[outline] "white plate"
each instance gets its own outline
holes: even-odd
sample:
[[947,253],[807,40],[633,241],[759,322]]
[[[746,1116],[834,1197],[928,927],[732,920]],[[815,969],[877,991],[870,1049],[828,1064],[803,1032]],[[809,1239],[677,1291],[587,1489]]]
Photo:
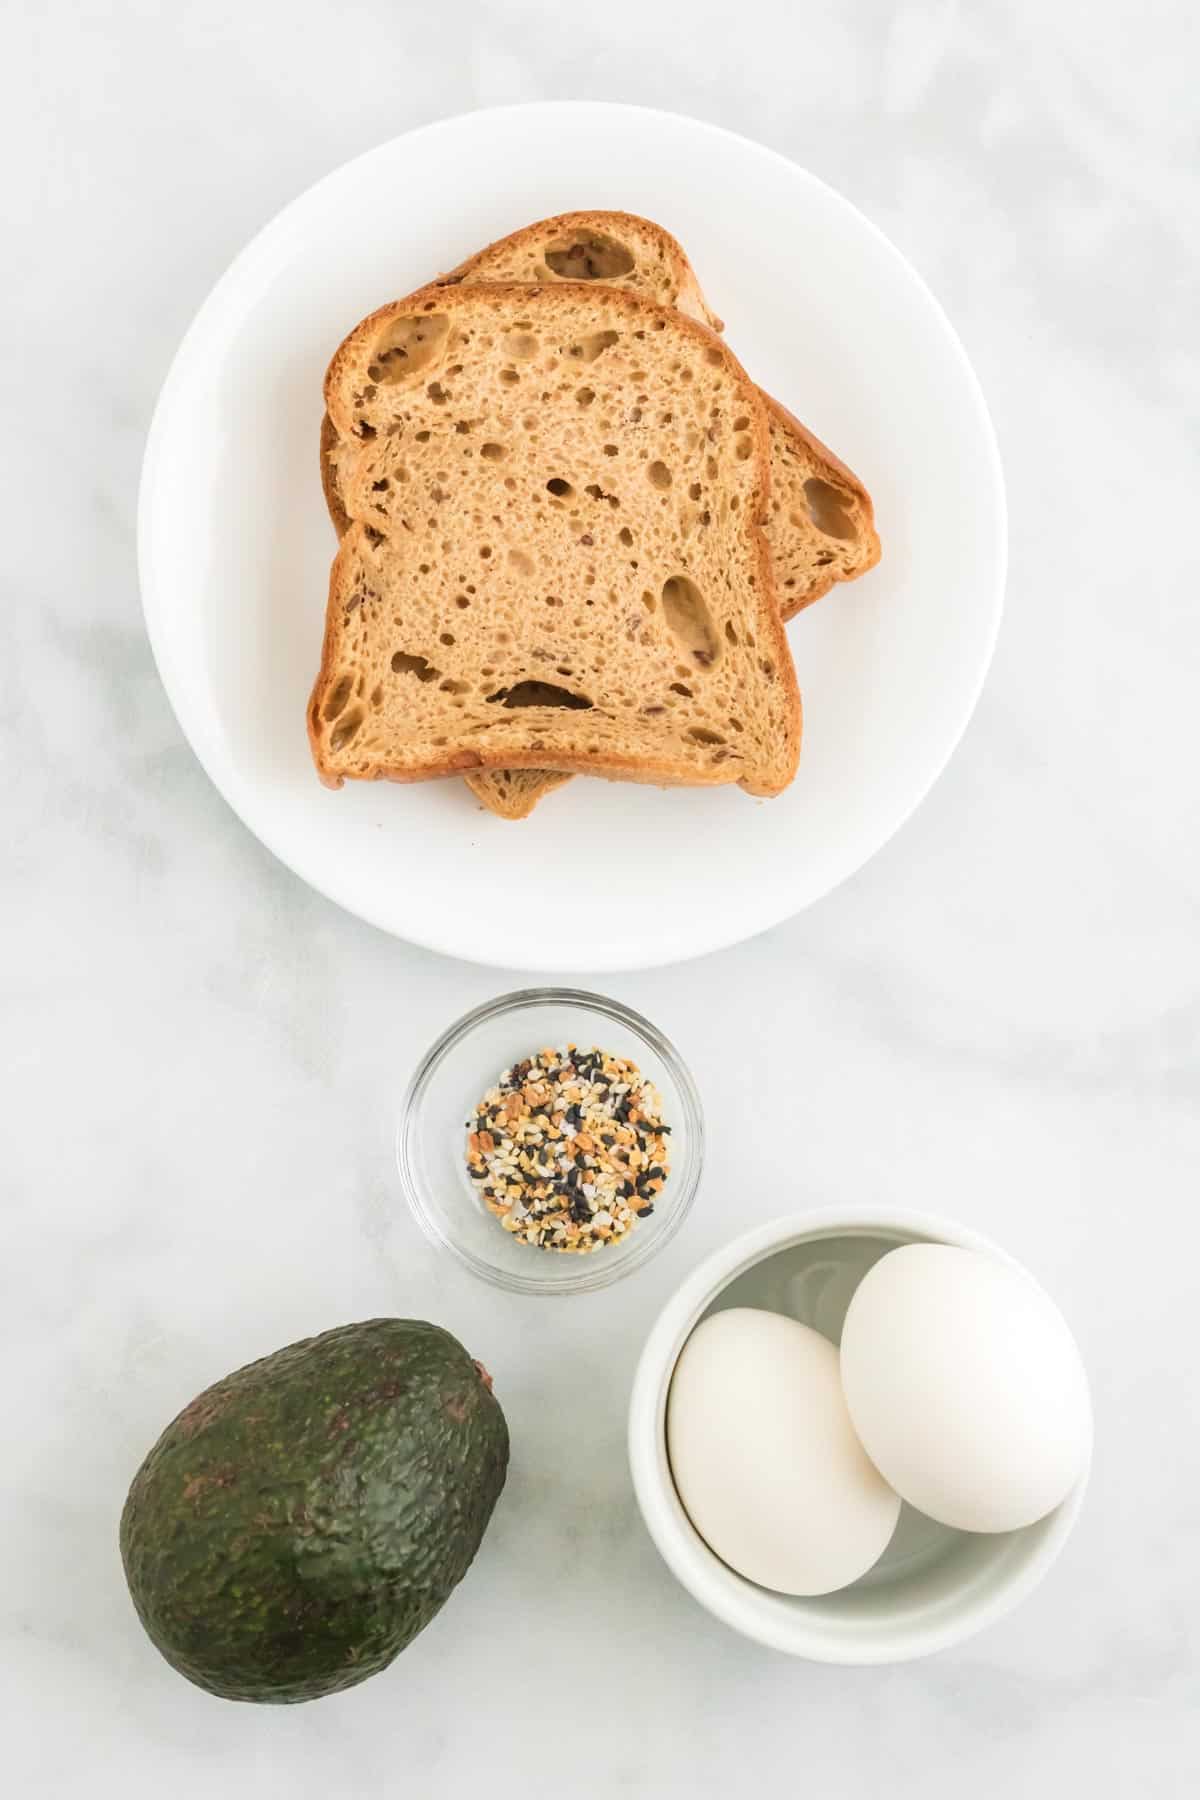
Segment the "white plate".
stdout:
[[[168,374],[148,442],[140,497],[139,552],[145,611],[159,669],[183,729],[212,779],[251,830],[304,880],[356,914],[406,939],[465,958],[521,969],[618,969],[669,963],[741,940],[793,914],[860,868],[910,814],[943,767],[969,719],[990,658],[1001,608],[1006,548],[1002,475],[986,408],[960,342],[921,280],[882,235],[836,193],[775,153],[704,123],[634,107],[555,102],[477,113],[408,133],[343,167],[289,205],[234,262],[199,312]],[[517,825],[483,814],[462,782],[321,788],[309,760],[304,708],[319,656],[332,539],[316,468],[322,373],[332,350],[359,318],[516,226],[575,208],[621,208],[657,218],[681,239],[744,365],[846,459],[873,492],[884,551],[879,569],[807,610],[789,629],[806,709],[800,776],[782,798],[756,802],[737,789],[667,791],[578,779]]]

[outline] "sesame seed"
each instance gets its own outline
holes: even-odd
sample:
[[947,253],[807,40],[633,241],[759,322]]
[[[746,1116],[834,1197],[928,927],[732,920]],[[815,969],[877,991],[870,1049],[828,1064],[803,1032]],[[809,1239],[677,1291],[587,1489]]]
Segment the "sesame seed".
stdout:
[[581,1254],[592,1252],[624,1235],[648,1212],[667,1176],[669,1158],[659,1096],[632,1062],[595,1048],[584,1050],[571,1046],[544,1049],[510,1066],[485,1094],[467,1125],[466,1169],[488,1209],[517,1241],[544,1249]]

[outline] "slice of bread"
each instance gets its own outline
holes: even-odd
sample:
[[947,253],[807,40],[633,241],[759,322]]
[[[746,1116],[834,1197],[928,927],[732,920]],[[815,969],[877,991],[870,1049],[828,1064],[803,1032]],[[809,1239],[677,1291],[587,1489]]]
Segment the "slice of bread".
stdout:
[[526,287],[467,283],[425,289],[365,319],[337,350],[326,379],[327,451],[346,528],[332,569],[323,658],[309,708],[310,742],[321,779],[422,779],[474,770],[551,769],[689,786],[737,782],[751,794],[776,794],[793,778],[799,754],[800,700],[779,613],[764,529],[770,432],[765,404],[730,352],[701,323],[606,285],[552,281]]
[[[855,579],[878,563],[880,552],[869,494],[857,477],[784,407],[766,395],[771,437],[770,504],[766,524],[783,618],[790,619],[838,583]],[[721,330],[721,322],[709,306],[681,244],[661,226],[625,212],[593,211],[564,214],[535,223],[498,240],[437,281],[440,286],[487,281],[555,283],[579,277],[645,294]],[[564,783],[562,773],[484,770],[465,777],[482,804],[499,816],[516,820],[529,815],[543,794]],[[327,417],[322,426],[321,465],[327,506],[340,536],[348,522],[338,494],[337,436]]]

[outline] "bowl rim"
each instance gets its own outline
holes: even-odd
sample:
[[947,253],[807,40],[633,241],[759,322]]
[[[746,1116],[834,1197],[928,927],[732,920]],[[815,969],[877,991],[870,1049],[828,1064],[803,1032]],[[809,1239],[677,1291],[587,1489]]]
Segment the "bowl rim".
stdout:
[[[395,1155],[401,1186],[417,1224],[436,1247],[447,1250],[478,1277],[506,1291],[549,1298],[601,1290],[641,1268],[674,1237],[690,1211],[702,1176],[705,1146],[704,1117],[700,1094],[690,1070],[672,1040],[646,1017],[624,1003],[589,990],[548,984],[508,991],[469,1010],[443,1030],[418,1061],[403,1093],[395,1139]],[[448,1053],[480,1026],[493,1018],[547,1004],[572,1006],[617,1023],[646,1045],[667,1069],[679,1093],[686,1127],[684,1167],[671,1167],[670,1180],[678,1183],[669,1211],[665,1208],[657,1230],[634,1236],[616,1252],[558,1260],[579,1265],[568,1277],[551,1284],[532,1274],[511,1273],[480,1257],[450,1236],[425,1200],[424,1186],[418,1174],[414,1140],[420,1106]]]
[[1075,1486],[1055,1510],[1031,1529],[1027,1554],[983,1596],[949,1619],[921,1624],[898,1624],[892,1634],[856,1645],[832,1639],[821,1626],[799,1613],[778,1625],[755,1616],[723,1577],[736,1574],[719,1565],[712,1572],[693,1555],[703,1541],[686,1520],[673,1487],[666,1494],[657,1460],[665,1425],[666,1396],[678,1355],[702,1313],[732,1281],[766,1257],[795,1244],[827,1236],[898,1234],[910,1241],[928,1241],[973,1250],[1010,1265],[1041,1286],[1018,1259],[975,1229],[916,1209],[850,1205],[784,1215],[750,1229],[712,1252],[670,1295],[647,1336],[635,1372],[628,1411],[628,1452],[635,1497],[651,1539],[678,1582],[710,1613],[750,1639],[786,1653],[825,1663],[864,1666],[914,1660],[954,1646],[1004,1617],[1035,1589],[1058,1557],[1077,1520],[1090,1476],[1091,1455]]

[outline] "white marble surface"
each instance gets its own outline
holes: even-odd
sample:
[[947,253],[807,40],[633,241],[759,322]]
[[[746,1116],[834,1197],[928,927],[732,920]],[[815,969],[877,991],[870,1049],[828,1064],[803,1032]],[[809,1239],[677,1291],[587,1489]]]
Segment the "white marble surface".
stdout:
[[[1200,1780],[1197,1168],[1200,1155],[1200,870],[1196,799],[1200,586],[1192,529],[1198,488],[1196,25],[1185,3],[691,3],[680,26],[657,1],[306,5],[48,1],[4,14],[0,127],[9,217],[3,282],[6,528],[3,733],[4,1415],[0,1598],[5,1771],[14,1794],[439,1795],[722,1796],[739,1792],[914,1796],[1183,1796]],[[436,1029],[506,979],[392,943],[309,893],[246,834],[199,771],[162,696],[140,623],[132,528],[140,450],[158,384],[189,316],[232,254],[286,199],[336,163],[408,125],[474,106],[537,96],[622,98],[689,111],[765,139],[845,191],[914,259],[960,328],[993,407],[1009,477],[1013,550],[1008,612],[992,677],[966,743],[914,822],[850,885],[787,927],[707,962],[606,984],[665,1024],[740,1130],[714,1131],[710,1175],[690,1226],[654,1267],[607,1294],[543,1306],[496,1296],[429,1250],[399,1209],[388,1146],[399,1082]],[[1082,1341],[1095,1385],[1099,1453],[1085,1518],[1058,1568],[1021,1612],[966,1648],[923,1665],[855,1673],[792,1663],[735,1638],[696,1608],[661,1568],[635,1516],[621,1444],[626,1389],[640,1340],[661,1299],[701,1253],[747,1223],[793,1206],[879,1196],[951,1212],[1010,1245],[1059,1296]],[[275,1710],[223,1705],[191,1689],[154,1656],[128,1608],[114,1541],[131,1469],[166,1418],[210,1378],[290,1338],[350,1318],[411,1311],[440,1318],[493,1366],[516,1440],[513,1476],[475,1571],[392,1673],[318,1706]],[[721,1061],[730,1036],[746,1047],[730,1088]]]

